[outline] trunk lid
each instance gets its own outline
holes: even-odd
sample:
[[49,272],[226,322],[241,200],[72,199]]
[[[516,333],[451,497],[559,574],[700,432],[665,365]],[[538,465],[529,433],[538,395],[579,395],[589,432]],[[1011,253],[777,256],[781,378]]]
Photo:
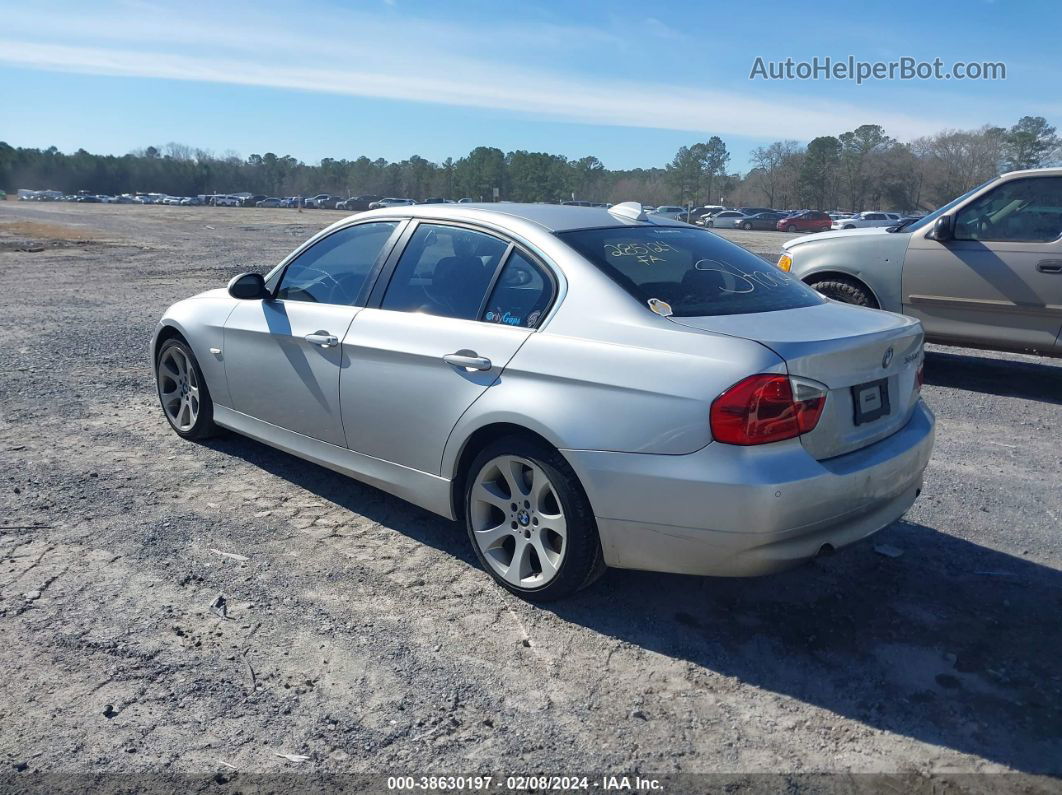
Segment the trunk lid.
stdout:
[[[702,317],[669,317],[672,322],[691,328],[754,340],[774,351],[785,360],[789,374],[818,381],[829,389],[824,411],[815,429],[800,438],[804,446],[816,459],[825,459],[857,450],[895,433],[907,423],[919,397],[915,391],[916,373],[923,359],[923,331],[919,322],[896,314],[831,301],[820,305],[765,313]],[[872,386],[859,387],[880,382],[880,393]],[[857,414],[857,402],[863,399],[861,410]]]

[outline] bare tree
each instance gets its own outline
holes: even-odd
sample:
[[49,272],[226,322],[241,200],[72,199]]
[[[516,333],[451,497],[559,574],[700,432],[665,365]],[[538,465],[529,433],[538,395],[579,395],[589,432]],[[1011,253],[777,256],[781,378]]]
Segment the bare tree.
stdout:
[[774,207],[785,203],[783,197],[791,191],[792,172],[792,160],[802,149],[798,141],[793,140],[775,141],[767,147],[758,147],[751,152],[751,160],[756,166],[757,175],[756,181],[762,192],[768,206]]
[[163,147],[164,156],[171,159],[181,161],[190,161],[195,159],[195,150],[190,146],[175,142],[170,142]]
[[923,151],[928,173],[928,199],[935,204],[943,203],[987,180],[999,172],[1003,154],[1003,139],[1005,130],[987,125],[977,130],[945,130],[924,142],[919,142],[917,149]]

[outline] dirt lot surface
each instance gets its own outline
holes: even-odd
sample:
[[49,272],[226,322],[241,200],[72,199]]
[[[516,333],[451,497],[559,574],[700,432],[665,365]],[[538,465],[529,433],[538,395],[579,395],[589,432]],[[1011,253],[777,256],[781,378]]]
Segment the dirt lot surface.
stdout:
[[[540,609],[508,596],[478,568],[462,529],[389,496],[236,435],[194,445],[169,431],[154,394],[146,345],[164,307],[251,267],[269,265],[341,213],[0,202],[0,724],[0,762],[6,771],[176,772],[291,771],[426,773],[813,771],[948,773],[1008,771],[1062,776],[1062,361],[935,347],[927,357],[925,398],[940,420],[925,492],[906,518],[867,542],[782,575],[743,582],[611,570],[595,587],[566,602]],[[764,254],[775,253],[783,233],[725,233]],[[220,593],[228,603],[226,619],[209,609]]]

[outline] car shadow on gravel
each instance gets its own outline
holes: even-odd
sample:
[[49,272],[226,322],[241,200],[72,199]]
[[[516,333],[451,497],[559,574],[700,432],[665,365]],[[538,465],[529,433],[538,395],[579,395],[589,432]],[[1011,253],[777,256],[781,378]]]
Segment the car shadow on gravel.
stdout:
[[[755,579],[714,579],[611,570],[600,584],[570,601],[546,606],[562,618],[642,648],[692,663],[691,680],[710,690],[720,675],[797,699],[877,729],[978,756],[1029,773],[1062,775],[1062,638],[1058,617],[1062,602],[1062,572],[902,520],[868,541],[786,573]],[[904,551],[898,559],[876,554],[873,547],[886,542]]]
[[[1062,639],[1058,617],[1062,604],[1062,572],[911,522],[899,521],[870,540],[788,572],[755,579],[705,578],[611,569],[597,584],[567,600],[541,606],[563,620],[636,647],[690,663],[690,687],[707,691],[727,686],[724,677],[794,698],[873,728],[971,754],[1029,773],[1062,775]],[[244,437],[229,435],[206,443],[214,450],[237,457],[335,504],[478,568],[474,553],[459,526],[376,489]],[[873,547],[884,543],[903,551],[899,558],[877,554]]]
[[1024,399],[1062,405],[1062,360],[1058,360],[1058,365],[938,351],[926,351],[925,372],[926,383],[934,386],[955,388],[1007,397],[1016,397]]
[[237,434],[227,434],[207,441],[204,445],[221,453],[239,458],[264,471],[284,479],[344,509],[402,533],[412,539],[435,547],[472,566],[479,564],[464,533],[457,524],[366,484]]

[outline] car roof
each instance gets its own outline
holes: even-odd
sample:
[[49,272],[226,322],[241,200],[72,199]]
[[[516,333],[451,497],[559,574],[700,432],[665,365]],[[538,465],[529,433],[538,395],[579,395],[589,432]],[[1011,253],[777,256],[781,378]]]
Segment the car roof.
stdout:
[[1002,173],[999,178],[1005,179],[1028,176],[1062,176],[1062,168],[1056,167],[1052,168],[1044,168],[1020,170]]
[[[533,223],[551,232],[558,232],[594,228],[624,226],[689,226],[683,223],[660,216],[647,215],[645,219],[636,221],[610,212],[606,208],[543,204],[497,203],[466,203],[462,204],[446,204],[414,205],[402,208],[402,215],[415,218],[462,221],[493,221],[504,224],[508,218],[516,218]],[[388,210],[375,210],[358,214],[358,219],[376,215],[394,215],[395,207]]]

